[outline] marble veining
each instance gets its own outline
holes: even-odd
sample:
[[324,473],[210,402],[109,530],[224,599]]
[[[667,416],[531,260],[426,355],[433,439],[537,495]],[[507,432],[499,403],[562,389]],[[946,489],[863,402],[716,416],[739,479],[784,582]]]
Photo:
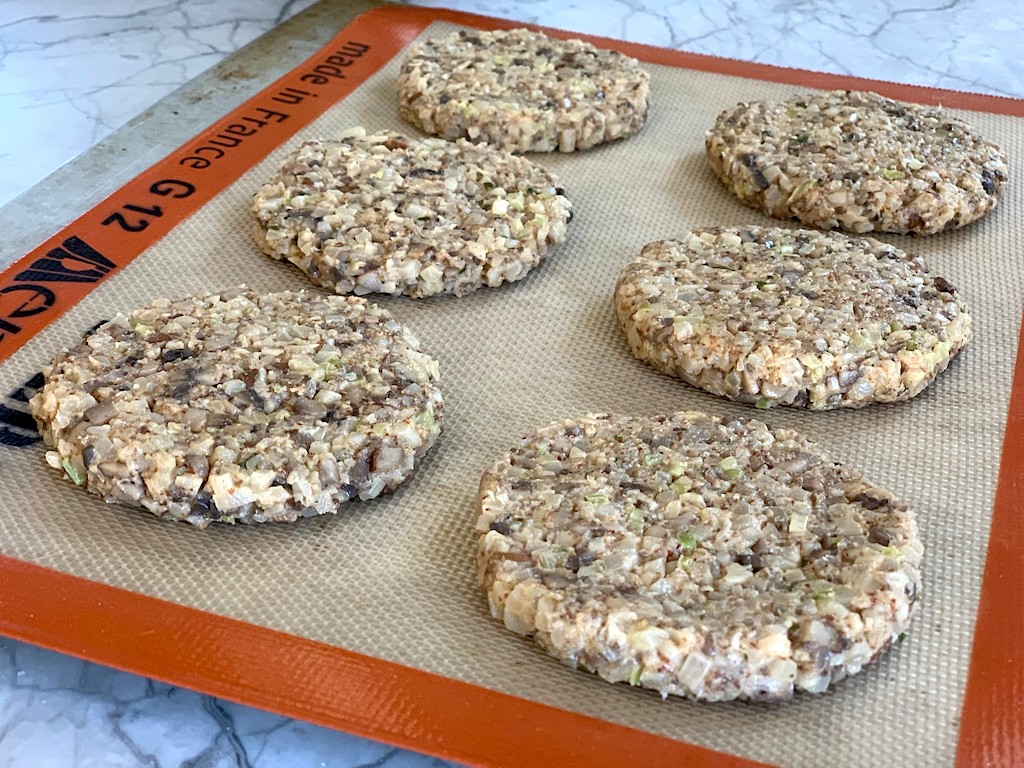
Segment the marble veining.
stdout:
[[227,0],[223,2],[165,2],[161,0],[107,0],[99,6],[64,0],[31,2],[10,0],[0,3],[0,100],[10,118],[0,134],[0,161],[4,168],[4,181],[0,188],[0,206],[85,150],[166,95],[289,16],[309,6],[313,0]]
[[96,665],[2,637],[0,641],[0,764],[8,768],[67,768],[71,766],[171,768],[278,768],[285,765],[330,768],[442,768],[450,763],[276,715]]
[[[523,0],[501,4],[478,0],[419,0],[416,5],[449,7],[610,37],[751,61],[1013,97],[1024,97],[1024,49],[1019,44],[1024,28],[1018,0],[804,0],[698,2],[694,0]],[[313,0],[105,0],[102,4],[63,0],[0,0],[0,101],[6,114],[0,130],[0,205],[14,198],[184,83],[283,20],[309,6]],[[0,637],[0,767],[41,768],[74,766],[135,767],[303,766],[436,768],[445,762],[110,669]]]

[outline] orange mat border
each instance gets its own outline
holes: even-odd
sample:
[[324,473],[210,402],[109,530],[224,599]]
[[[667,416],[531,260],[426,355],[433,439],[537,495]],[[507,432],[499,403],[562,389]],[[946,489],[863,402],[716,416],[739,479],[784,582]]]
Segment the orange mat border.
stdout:
[[[433,755],[478,765],[552,766],[584,761],[590,765],[621,766],[639,758],[653,765],[752,767],[763,764],[475,686],[390,662],[125,590],[0,555],[0,633],[48,648],[214,695]],[[356,18],[317,54],[177,149],[0,274],[0,362],[101,283],[137,257],[268,153],[357,87],[398,53],[429,24],[439,20],[490,29],[524,25],[452,11],[391,6],[375,9]],[[958,743],[958,766],[1024,766],[1024,563],[1024,473],[1024,357],[1018,353]],[[1024,101],[742,62],[542,28],[554,36],[582,38],[652,63],[815,88],[868,89],[903,100],[1024,117]]]

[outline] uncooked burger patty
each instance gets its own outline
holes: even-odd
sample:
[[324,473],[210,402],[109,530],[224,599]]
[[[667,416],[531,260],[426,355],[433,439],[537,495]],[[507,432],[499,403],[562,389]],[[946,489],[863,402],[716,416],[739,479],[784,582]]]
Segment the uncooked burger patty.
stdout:
[[249,523],[279,521],[336,512],[344,501],[372,498],[401,484],[437,437],[441,403],[436,362],[420,350],[417,340],[385,310],[357,297],[324,296],[306,291],[263,294],[243,291],[159,301],[101,325],[75,347],[59,355],[46,372],[46,383],[30,404],[47,446],[46,460],[80,486],[106,500],[141,507],[161,517],[205,527],[212,521]]
[[971,319],[966,304],[951,283],[929,272],[922,258],[870,238],[806,230],[748,227],[694,229],[682,239],[650,243],[621,273],[615,291],[615,309],[634,355],[661,371],[717,395],[767,408],[774,405],[827,409],[905,400],[923,391],[971,338]]
[[690,411],[648,419],[597,415],[555,423],[527,436],[482,477],[479,564],[492,613],[512,631],[533,637],[553,657],[607,679],[698,700],[769,700],[788,698],[796,690],[819,692],[877,659],[907,629],[918,593],[921,549],[913,513],[890,493],[835,462],[795,432],[744,419],[725,421]]
[[578,151],[635,133],[644,125],[648,109],[649,75],[635,59],[576,40],[558,40],[524,29],[501,31],[460,31],[439,39],[430,39],[413,47],[398,76],[399,114],[427,133],[448,138],[465,137],[524,152]]
[[463,295],[481,286],[493,287],[520,279],[545,258],[551,246],[563,242],[571,205],[553,176],[529,160],[483,144],[430,138],[417,141],[390,131],[369,135],[359,128],[337,141],[309,141],[288,156],[275,178],[257,192],[253,206],[258,246],[269,256],[294,263],[317,284],[341,293],[386,293],[422,297],[442,293]]
[[742,103],[722,113],[705,138],[711,169],[741,201],[776,218],[793,219],[814,227],[864,233],[871,231],[928,234],[965,225],[984,215],[997,204],[1007,180],[1006,156],[999,147],[981,138],[973,128],[937,108],[907,104],[871,93],[850,91],[800,95],[781,102],[762,101]]

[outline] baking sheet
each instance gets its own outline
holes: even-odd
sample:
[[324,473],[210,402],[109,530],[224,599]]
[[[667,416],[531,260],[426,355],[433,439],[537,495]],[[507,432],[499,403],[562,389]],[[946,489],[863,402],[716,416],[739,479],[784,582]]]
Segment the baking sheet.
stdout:
[[[44,464],[41,444],[0,447],[0,540],[4,556],[68,574],[657,735],[779,765],[874,765],[906,753],[923,765],[948,765],[954,760],[1016,353],[1024,272],[1018,261],[1022,206],[1012,191],[991,216],[965,229],[925,239],[884,238],[927,257],[933,268],[962,290],[975,314],[975,339],[934,385],[913,401],[852,412],[813,414],[777,409],[761,415],[774,424],[795,427],[917,508],[925,548],[923,601],[907,640],[873,667],[822,696],[805,696],[777,705],[699,705],[607,683],[561,666],[490,618],[475,576],[475,493],[481,471],[527,430],[560,417],[600,410],[640,414],[694,408],[722,415],[752,412],[684,386],[633,360],[612,312],[611,293],[618,270],[650,240],[679,236],[691,225],[771,223],[733,200],[707,169],[702,134],[722,109],[743,99],[784,96],[807,87],[677,66],[653,55],[651,121],[637,137],[585,153],[534,158],[558,174],[575,208],[567,242],[524,281],[460,298],[380,299],[441,363],[446,409],[444,433],[411,482],[392,497],[352,505],[336,518],[307,520],[292,526],[188,528],[88,497]],[[249,200],[289,148],[304,137],[330,136],[354,125],[416,131],[399,120],[393,92],[398,61],[387,54],[387,35],[410,38],[409,19],[429,19],[391,9],[369,28],[379,37],[334,42],[365,44],[375,72],[324,113],[264,154],[240,129],[228,160],[214,168],[232,183],[175,226],[168,215],[165,235],[120,270],[93,261],[96,283],[74,282],[81,295],[0,366],[0,391],[16,393],[63,346],[103,319],[162,295],[247,285],[264,291],[307,286],[295,269],[260,256],[250,237]],[[289,104],[278,86],[244,116],[291,128],[325,106],[313,80],[305,80],[307,96]],[[165,193],[110,209],[124,218],[102,226],[126,231],[147,219],[150,238],[163,222],[144,211],[196,200],[203,192],[167,184]],[[1018,158],[1024,149],[1020,117],[953,109]],[[213,158],[228,125],[254,126],[236,118],[177,152],[178,170],[202,172],[180,162],[190,157]],[[469,17],[440,13],[425,35],[441,34]],[[302,72],[315,74],[335,51],[329,46]],[[58,246],[75,257],[87,252],[65,235]],[[352,71],[335,65],[341,77],[319,70],[330,86]]]

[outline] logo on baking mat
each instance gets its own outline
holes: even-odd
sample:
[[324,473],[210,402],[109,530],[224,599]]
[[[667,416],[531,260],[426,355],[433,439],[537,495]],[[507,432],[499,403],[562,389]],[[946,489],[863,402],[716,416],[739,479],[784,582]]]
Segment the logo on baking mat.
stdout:
[[[37,372],[17,388],[6,396],[0,404],[0,444],[20,448],[39,442],[42,438],[38,432],[36,423],[30,412],[28,404],[31,399],[44,385],[45,379],[43,372]],[[95,323],[86,331],[85,337],[108,321],[102,320]]]
[[28,268],[16,273],[0,290],[0,343],[10,336],[22,333],[25,320],[49,311],[56,304],[61,286],[76,283],[97,283],[117,266],[77,236],[70,236],[63,241],[60,247],[53,248],[29,264]]
[[[12,284],[0,289],[0,342],[9,334],[19,333],[22,329],[15,321],[41,313],[55,304],[55,293],[39,283],[98,282],[116,266],[77,237],[70,237],[62,242],[63,247],[51,249],[46,255],[31,263],[29,268],[15,275]],[[37,372],[0,400],[0,445],[18,448],[29,446],[42,440],[28,405],[32,397],[43,387],[45,380],[43,372]],[[1,299],[5,294],[16,294],[22,292],[20,305],[10,310]],[[101,325],[102,321],[88,328],[87,335]]]
[[62,247],[52,249],[43,257],[32,263],[28,269],[17,274],[13,279],[17,282],[82,282],[95,283],[112,270],[116,265],[107,259],[77,236],[71,236],[63,241]]
[[42,439],[37,430],[35,421],[28,409],[28,402],[44,384],[44,375],[40,372],[35,374],[22,385],[6,396],[0,404],[0,444],[13,447],[24,447],[38,442]]

